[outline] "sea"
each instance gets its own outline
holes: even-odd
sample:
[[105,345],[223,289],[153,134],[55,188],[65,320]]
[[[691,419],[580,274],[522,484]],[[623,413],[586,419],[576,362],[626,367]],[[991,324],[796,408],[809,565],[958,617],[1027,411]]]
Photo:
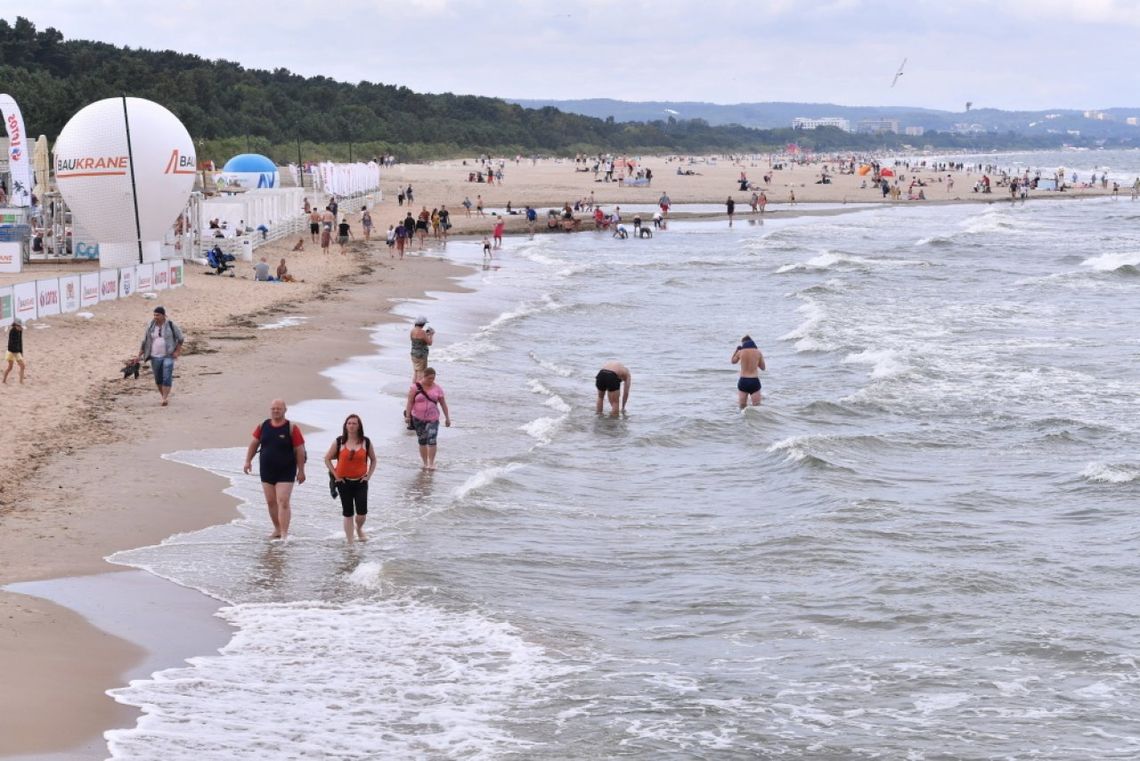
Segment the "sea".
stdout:
[[[409,322],[379,325],[361,335],[359,355],[326,371],[340,397],[289,401],[317,460],[350,412],[359,413],[379,455],[364,545],[348,546],[318,462],[295,493],[293,533],[288,542],[270,542],[259,482],[241,473],[243,446],[167,453],[167,458],[228,477],[243,517],[110,558],[216,597],[235,635],[225,647],[112,691],[115,700],[142,709],[137,725],[106,733],[113,759],[639,759],[1074,759],[1140,758],[1140,402],[1140,200],[1111,198],[957,205],[835,206],[831,216],[793,216],[778,202],[764,215],[672,222],[648,240],[593,233],[512,238],[486,262],[476,241],[451,241],[445,256],[472,267],[467,293],[437,293],[396,307]],[[455,423],[441,430],[437,472],[421,471],[414,437],[401,424],[410,319],[422,312],[438,332],[431,356]],[[1108,172],[1123,183],[1140,173],[1140,153],[1002,156],[1007,164]],[[740,410],[730,356],[747,332],[767,358],[761,406]],[[630,367],[633,385],[626,415],[595,414],[594,374],[612,358]],[[303,309],[268,327],[284,330],[305,318]]]

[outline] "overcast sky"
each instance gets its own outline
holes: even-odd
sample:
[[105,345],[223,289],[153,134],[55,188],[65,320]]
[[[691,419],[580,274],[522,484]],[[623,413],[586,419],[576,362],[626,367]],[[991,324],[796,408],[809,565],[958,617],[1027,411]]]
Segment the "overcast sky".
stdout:
[[[965,104],[1006,109],[1140,107],[1136,81],[1140,60],[1140,0],[658,0],[282,0],[276,3],[204,0],[37,0],[3,16],[10,23],[23,14],[40,29],[53,26],[68,39],[90,39],[134,47],[183,52],[235,61],[249,68],[278,68],[355,83],[362,80],[405,86],[418,92],[449,92],[511,98],[608,98],[729,103],[771,101],[826,102],[848,105],[918,106],[961,111]],[[905,57],[907,66],[894,88],[890,80]]]

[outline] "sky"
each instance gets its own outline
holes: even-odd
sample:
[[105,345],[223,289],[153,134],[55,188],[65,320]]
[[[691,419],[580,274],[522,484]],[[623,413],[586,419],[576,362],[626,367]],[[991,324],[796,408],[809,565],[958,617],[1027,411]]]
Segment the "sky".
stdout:
[[[39,0],[2,15],[10,24],[21,14],[41,29],[54,26],[68,39],[88,39],[137,48],[172,50],[236,62],[248,68],[285,68],[305,76],[320,75],[347,82],[371,81],[407,87],[418,92],[471,94],[505,98],[611,98],[633,101],[701,101],[721,103],[784,101],[876,106],[914,106],[962,112],[964,104],[1009,110],[1082,109],[1140,106],[1135,84],[1140,62],[1140,0],[714,0],[325,0],[280,0],[274,3],[206,0]],[[903,74],[892,88],[893,76],[905,58]]]

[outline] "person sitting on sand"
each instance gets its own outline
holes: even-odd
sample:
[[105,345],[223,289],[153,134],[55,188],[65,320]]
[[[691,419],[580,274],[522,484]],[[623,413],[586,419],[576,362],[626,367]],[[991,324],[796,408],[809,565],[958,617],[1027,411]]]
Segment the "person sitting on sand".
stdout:
[[295,282],[295,279],[288,271],[285,258],[282,258],[277,268],[276,273],[277,280],[281,282]]
[[263,256],[258,263],[254,264],[254,278],[256,281],[267,282],[274,282],[276,279],[269,274],[269,266],[265,257]]
[[295,252],[300,252],[304,250],[304,239],[301,237],[292,249]]

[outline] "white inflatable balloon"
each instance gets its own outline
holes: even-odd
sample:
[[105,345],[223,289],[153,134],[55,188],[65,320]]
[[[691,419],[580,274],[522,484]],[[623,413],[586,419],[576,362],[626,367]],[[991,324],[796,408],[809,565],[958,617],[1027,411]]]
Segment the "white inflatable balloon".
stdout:
[[[163,106],[141,98],[111,98],[92,103],[75,114],[60,133],[54,148],[55,175],[59,189],[77,224],[101,243],[133,243],[137,253],[137,241],[161,241],[184,207],[195,182],[196,156],[191,137],[178,118]],[[136,229],[136,202],[139,225]]]

